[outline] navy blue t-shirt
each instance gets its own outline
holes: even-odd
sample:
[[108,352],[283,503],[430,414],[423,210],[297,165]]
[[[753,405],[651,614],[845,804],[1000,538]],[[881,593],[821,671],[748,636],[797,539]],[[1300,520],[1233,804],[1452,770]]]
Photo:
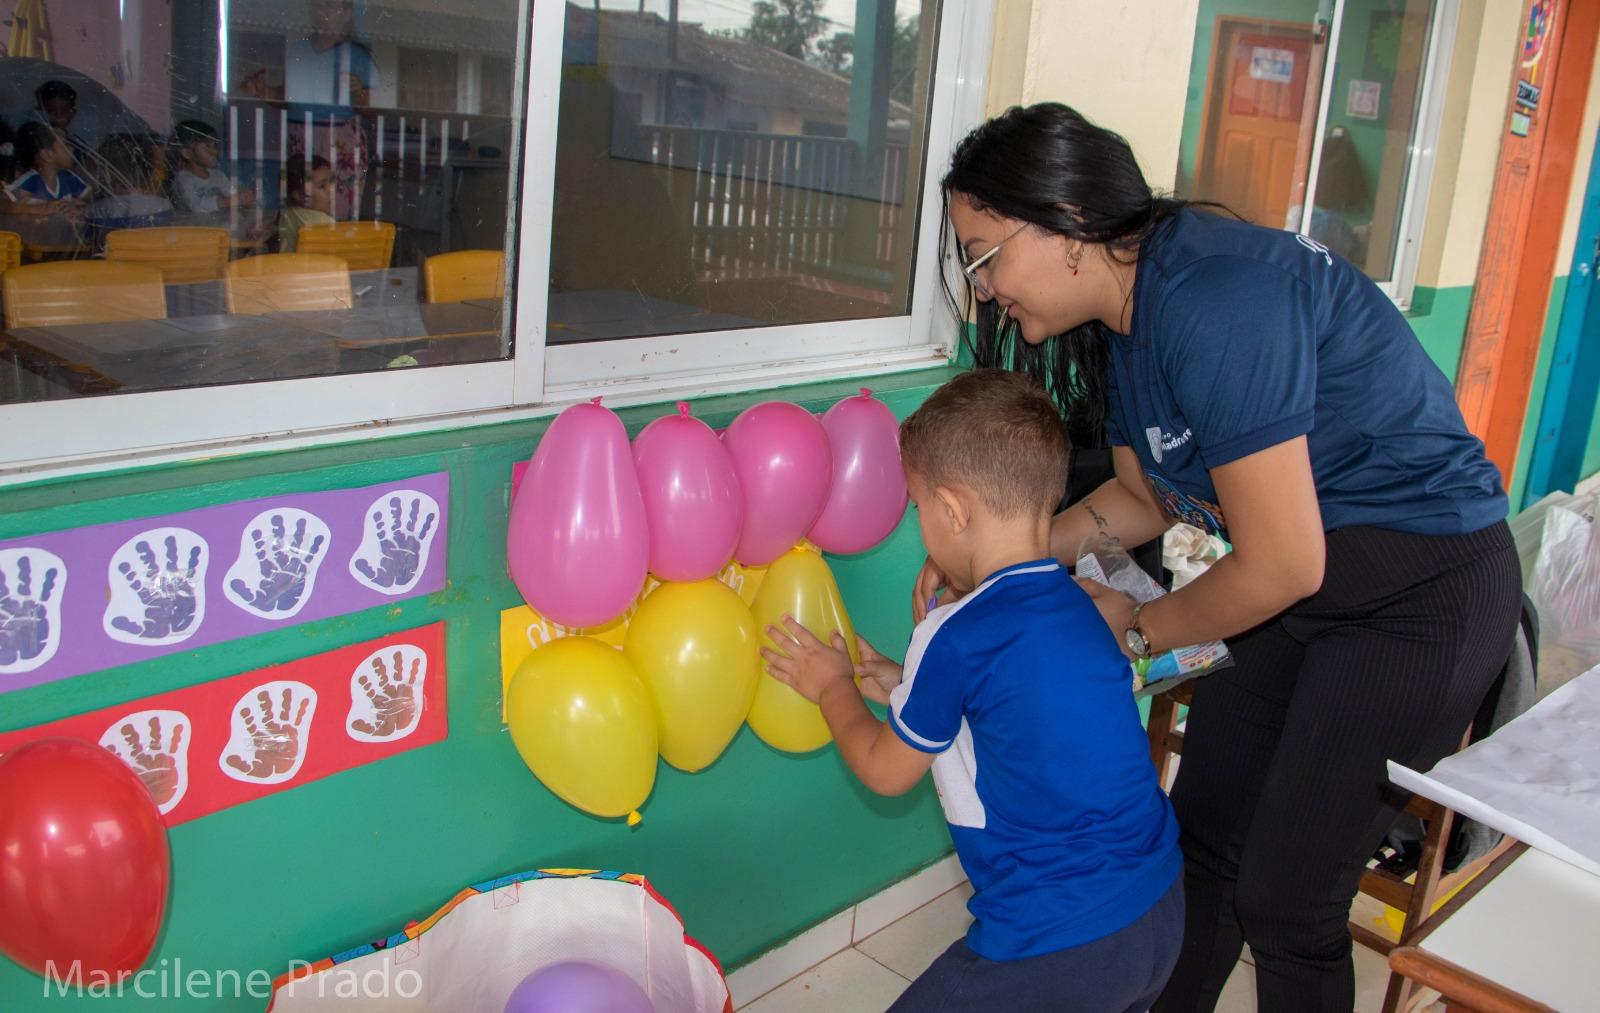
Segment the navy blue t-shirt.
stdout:
[[891,695],[890,726],[912,748],[937,754],[931,769],[957,854],[974,888],[968,946],[990,960],[1013,960],[1048,953],[1105,937],[1136,921],[1164,896],[1181,871],[1177,824],[1169,802],[1158,786],[1133,694],[1131,669],[1090,598],[1054,559],[999,570],[959,602],[933,609],[913,633],[901,683]]
[[1208,470],[1302,435],[1306,437],[1325,530],[1365,525],[1433,536],[1474,532],[1507,517],[1508,503],[1497,471],[1464,423],[1450,383],[1428,356],[1391,300],[1353,265],[1305,236],[1184,209],[1146,241],[1138,259],[1130,334],[1111,337],[1107,375],[1111,443],[1131,446],[1169,514],[1196,526],[1225,533],[1226,523]]

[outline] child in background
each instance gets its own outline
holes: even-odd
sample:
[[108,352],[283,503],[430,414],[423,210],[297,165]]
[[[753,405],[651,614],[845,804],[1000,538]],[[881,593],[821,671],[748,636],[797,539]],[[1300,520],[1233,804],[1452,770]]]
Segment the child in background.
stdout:
[[[1049,553],[1050,519],[1065,483],[1069,444],[1059,411],[1039,383],[1024,374],[985,368],[964,373],[943,386],[900,427],[902,459],[928,554],[954,584],[975,590],[930,612],[913,632],[903,671],[861,642],[862,668],[854,672],[842,638],[825,645],[791,618],[766,632],[782,650],[762,649],[770,673],[819,705],[845,761],[869,789],[896,796],[912,788],[930,767],[959,859],[974,888],[971,929],[906,990],[892,1011],[1075,1011],[1105,1013],[1146,1010],[1159,995],[1178,957],[1185,916],[1176,818],[1156,779],[1132,692],[1129,664],[1091,599]],[[880,722],[862,698],[888,703],[889,722]]]
[[85,208],[84,215],[94,234],[94,245],[97,249],[103,245],[105,234],[113,230],[171,225],[174,211],[171,201],[159,194],[155,181],[155,146],[149,138],[129,133],[117,133],[108,138],[98,150],[101,187],[96,198]]
[[29,121],[18,131],[15,146],[18,163],[26,168],[22,175],[5,189],[9,213],[45,215],[52,214],[80,215],[85,201],[92,191],[90,185],[72,171],[75,157],[64,136],[46,124]]
[[291,158],[286,167],[286,206],[280,213],[277,226],[280,252],[296,252],[299,230],[306,225],[334,224],[331,214],[333,187],[333,173],[328,159],[315,155],[308,172],[304,158]]
[[255,205],[255,194],[249,189],[237,190],[229,177],[217,167],[220,152],[218,133],[204,121],[188,120],[178,124],[175,134],[182,152],[183,164],[175,180],[177,203],[186,211],[201,214],[211,214],[237,207],[247,208]]

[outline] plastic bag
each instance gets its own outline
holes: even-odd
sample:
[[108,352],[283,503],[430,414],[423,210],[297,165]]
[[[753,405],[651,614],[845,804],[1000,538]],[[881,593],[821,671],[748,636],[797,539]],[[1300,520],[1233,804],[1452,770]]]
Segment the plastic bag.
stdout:
[[1541,697],[1583,672],[1600,664],[1600,540],[1595,529],[1595,517],[1600,498],[1590,494],[1552,505],[1545,513],[1538,551],[1526,591],[1534,603],[1540,619],[1540,658],[1538,680]]
[[[1165,590],[1148,575],[1117,542],[1100,533],[1084,540],[1080,547],[1076,571],[1077,575],[1126,594],[1137,602],[1148,602],[1165,595]],[[1221,640],[1179,648],[1134,662],[1135,690],[1159,681],[1226,667],[1233,663],[1226,646]]]

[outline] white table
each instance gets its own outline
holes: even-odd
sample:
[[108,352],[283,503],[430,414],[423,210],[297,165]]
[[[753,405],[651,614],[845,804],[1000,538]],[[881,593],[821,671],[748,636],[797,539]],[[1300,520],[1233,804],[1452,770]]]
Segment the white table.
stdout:
[[1600,878],[1537,850],[1519,844],[1473,881],[1422,926],[1412,945],[1396,949],[1390,956],[1391,969],[1410,980],[1440,992],[1448,1000],[1485,1013],[1544,1013],[1600,1013]]

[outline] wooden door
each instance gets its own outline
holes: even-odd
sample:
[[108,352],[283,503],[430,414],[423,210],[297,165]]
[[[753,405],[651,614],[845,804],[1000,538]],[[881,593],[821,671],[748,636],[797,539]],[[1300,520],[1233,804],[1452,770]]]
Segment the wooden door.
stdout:
[[1199,198],[1219,201],[1251,221],[1273,227],[1285,227],[1291,206],[1303,188],[1302,129],[1308,102],[1313,104],[1319,83],[1313,66],[1316,48],[1312,25],[1267,25],[1219,17],[1211,73],[1211,83],[1194,192]]

